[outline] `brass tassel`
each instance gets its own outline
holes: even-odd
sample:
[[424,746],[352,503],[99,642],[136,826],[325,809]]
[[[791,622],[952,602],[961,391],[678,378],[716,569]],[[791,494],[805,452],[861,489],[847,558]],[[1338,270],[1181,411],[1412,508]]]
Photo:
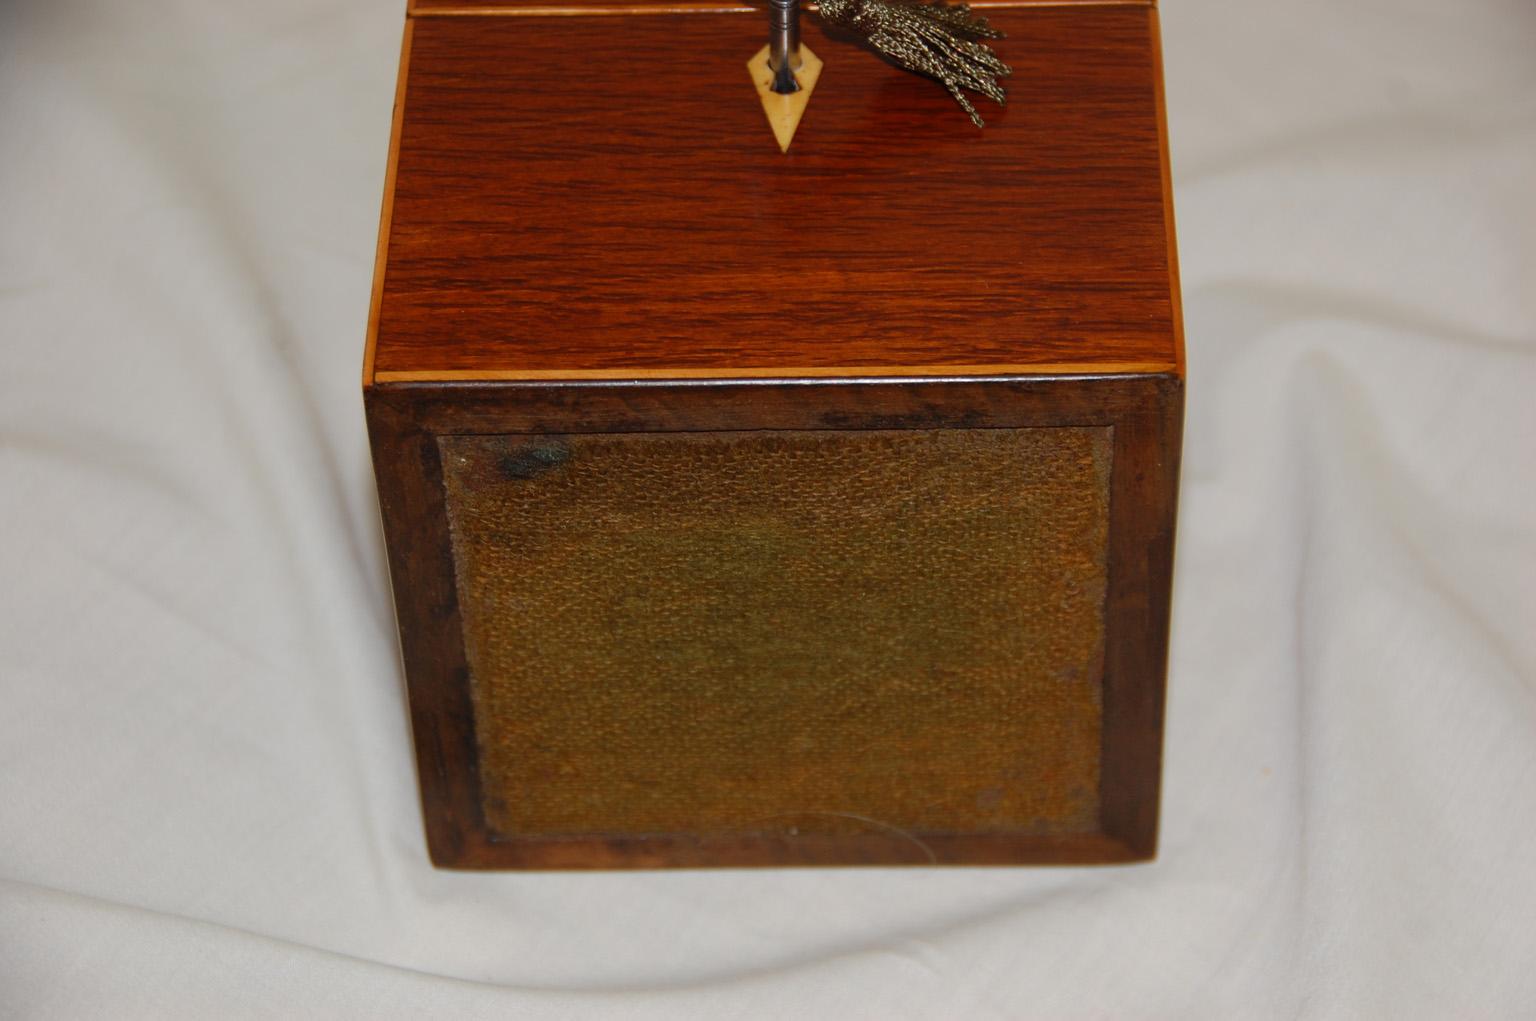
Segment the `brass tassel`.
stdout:
[[820,0],[819,12],[826,21],[864,37],[880,53],[906,69],[934,78],[943,85],[979,128],[985,124],[963,90],[979,93],[1002,105],[1006,100],[1005,91],[997,79],[1011,74],[1011,69],[981,40],[1002,38],[1004,33],[991,27],[983,16],[973,15],[965,3],[949,5],[937,0],[924,3],[907,0]]

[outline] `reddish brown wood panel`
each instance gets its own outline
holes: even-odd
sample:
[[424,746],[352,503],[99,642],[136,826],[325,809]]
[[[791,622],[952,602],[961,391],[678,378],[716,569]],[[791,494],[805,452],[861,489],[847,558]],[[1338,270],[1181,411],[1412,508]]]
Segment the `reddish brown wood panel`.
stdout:
[[645,12],[659,10],[692,11],[696,10],[751,9],[751,5],[727,0],[408,0],[408,13],[420,17],[465,15],[470,16],[493,16],[504,14],[541,16],[552,11],[576,11],[584,14],[593,11]]
[[[717,11],[721,10],[760,11],[762,4],[733,3],[728,0],[408,0],[408,12],[417,16],[449,16],[542,15],[554,12],[571,12],[588,13],[594,11],[649,13],[672,11]],[[975,8],[1042,6],[1101,5],[1105,4],[1150,6],[1154,0],[977,0],[969,5]],[[815,10],[813,0],[804,5],[809,10]]]
[[[809,24],[805,35],[828,65],[789,155],[779,155],[743,66],[763,35],[757,16],[692,14],[613,18],[416,18],[373,363],[378,381],[424,374],[632,375],[916,371],[1160,372],[1179,371],[1155,85],[1153,9],[1128,5],[1016,8],[992,15],[1009,36],[998,48],[1015,69],[1007,110],[984,109],[989,128],[976,131],[938,85],[896,69]],[[660,54],[665,76],[637,80],[634,54]]]

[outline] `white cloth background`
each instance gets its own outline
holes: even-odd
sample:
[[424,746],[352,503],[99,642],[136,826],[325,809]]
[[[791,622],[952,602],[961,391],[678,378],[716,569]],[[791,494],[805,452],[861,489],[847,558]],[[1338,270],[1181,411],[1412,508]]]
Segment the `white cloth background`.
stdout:
[[358,382],[402,8],[390,0],[9,0],[0,12],[0,1017],[1119,1018],[1129,1017],[1536,1017],[1536,0],[1167,0],[1163,20],[1188,332],[1189,386],[1161,859],[1153,866],[1073,870],[761,871],[524,875],[433,872],[424,853]]

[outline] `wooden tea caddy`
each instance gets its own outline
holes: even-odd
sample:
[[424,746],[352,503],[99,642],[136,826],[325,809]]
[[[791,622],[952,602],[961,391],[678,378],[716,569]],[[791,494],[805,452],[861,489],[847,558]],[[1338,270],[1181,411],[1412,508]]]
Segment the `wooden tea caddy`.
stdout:
[[364,373],[364,392],[408,686],[429,852],[435,864],[469,869],[823,864],[1111,863],[1155,854],[1171,568],[1183,397],[1183,359],[1155,7],[1141,1],[985,4],[1012,73],[1006,110],[982,104],[989,126],[977,131],[941,90],[807,24],[804,38],[826,64],[788,153],[779,152],[742,63],[763,43],[762,9],[712,2],[414,0],[407,17]]

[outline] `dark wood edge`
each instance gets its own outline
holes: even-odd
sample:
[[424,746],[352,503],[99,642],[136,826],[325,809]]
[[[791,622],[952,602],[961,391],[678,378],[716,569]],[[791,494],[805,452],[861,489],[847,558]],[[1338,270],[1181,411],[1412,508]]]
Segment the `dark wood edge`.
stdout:
[[[422,803],[431,858],[439,867],[547,869],[769,865],[1080,864],[1141,861],[1155,854],[1168,609],[1182,388],[1178,376],[928,380],[617,383],[463,383],[374,385],[365,397],[406,670]],[[472,708],[436,440],[444,434],[671,432],[789,429],[1013,428],[1072,425],[1113,427],[1115,459],[1111,480],[1111,535],[1105,649],[1101,833],[1058,835],[872,832],[832,838],[767,834],[499,839],[489,831],[481,812]]]
[[412,426],[407,409],[379,399],[377,390],[365,391],[365,404],[405,672],[420,792],[428,844],[434,863],[447,864],[474,858],[486,828],[479,796],[478,760],[470,688],[449,539],[438,448],[434,433]]
[[1146,407],[1148,401],[1178,377],[1165,373],[990,376],[876,377],[816,377],[803,379],[375,382],[367,391],[371,411],[403,417],[415,429],[436,433],[527,433],[823,429],[982,428],[1056,424],[1106,425]]
[[1100,800],[1104,832],[1122,842],[1140,856],[1154,857],[1157,843],[1168,635],[1183,401],[1182,380],[1172,376],[1145,408],[1121,419],[1115,424],[1111,486],[1109,571],[1107,592]]
[[667,834],[608,838],[597,836],[486,841],[477,854],[443,859],[433,848],[432,861],[438,867],[472,870],[516,869],[541,870],[773,867],[844,867],[1070,865],[1126,864],[1148,858],[1116,838],[1097,833],[1039,836],[1012,834],[968,834],[865,831],[846,835],[791,835],[780,832],[732,835]]

